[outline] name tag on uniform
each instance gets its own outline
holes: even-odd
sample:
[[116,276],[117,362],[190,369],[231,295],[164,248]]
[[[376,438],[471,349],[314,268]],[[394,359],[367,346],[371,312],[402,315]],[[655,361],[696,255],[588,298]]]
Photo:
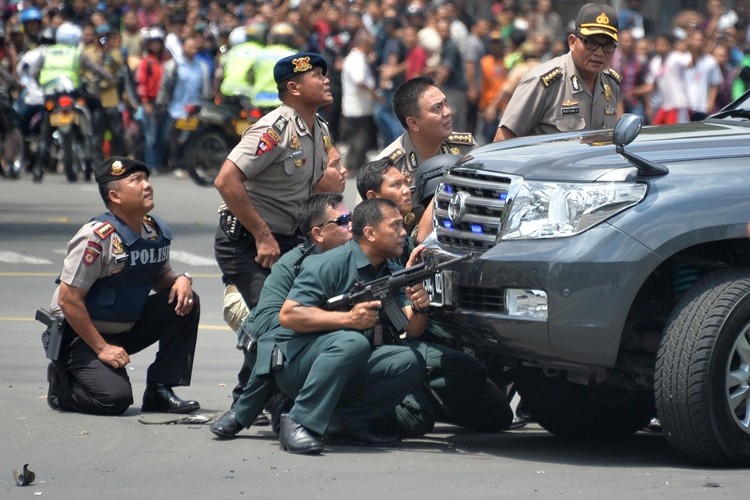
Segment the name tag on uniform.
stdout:
[[604,114],[607,115],[616,115],[617,111],[615,107],[605,107]]
[[295,150],[291,152],[289,156],[292,158],[295,158],[300,156],[304,154],[302,150]]
[[574,114],[578,114],[580,111],[579,105],[578,107],[579,101],[577,100],[570,100],[570,99],[561,103],[562,109],[562,114],[565,115]]

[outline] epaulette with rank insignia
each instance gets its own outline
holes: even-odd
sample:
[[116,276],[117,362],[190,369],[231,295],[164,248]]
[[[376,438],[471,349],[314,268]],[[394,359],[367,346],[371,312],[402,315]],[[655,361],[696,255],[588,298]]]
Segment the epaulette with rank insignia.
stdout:
[[394,164],[398,161],[404,156],[406,152],[403,148],[398,148],[390,154],[388,158],[391,163]]
[[543,75],[540,76],[540,79],[545,88],[550,86],[555,81],[562,77],[563,73],[561,67],[556,67],[551,70]]
[[112,224],[108,222],[105,222],[99,226],[94,230],[94,234],[102,240],[106,239],[109,236],[116,230]]
[[609,76],[614,80],[616,81],[618,85],[621,83],[622,77],[619,73],[612,68],[605,69],[602,73]]
[[454,144],[471,145],[475,143],[473,136],[473,134],[466,132],[468,133],[455,133],[449,136],[446,140],[446,142]]

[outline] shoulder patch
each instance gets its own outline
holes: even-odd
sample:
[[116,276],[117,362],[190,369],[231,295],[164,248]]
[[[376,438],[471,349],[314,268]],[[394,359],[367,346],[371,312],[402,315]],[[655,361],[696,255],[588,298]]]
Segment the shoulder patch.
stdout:
[[261,155],[271,150],[278,145],[279,142],[276,138],[280,136],[275,132],[275,128],[271,127],[264,133],[263,133],[259,139],[255,154],[256,157]]
[[468,133],[455,133],[449,136],[446,140],[447,143],[454,144],[473,145],[475,141],[474,142],[473,134],[466,132]]
[[562,67],[556,67],[548,72],[540,76],[540,79],[545,88],[550,86],[554,82],[562,77]]
[[389,155],[389,159],[391,163],[394,163],[401,159],[405,155],[406,151],[402,148],[398,148]]
[[609,76],[613,79],[619,84],[621,83],[622,77],[619,73],[612,68],[611,67],[601,72],[604,74]]
[[94,230],[94,234],[102,240],[106,239],[110,235],[115,231],[114,227],[110,222],[105,222],[99,226]]
[[86,248],[82,257],[82,261],[84,265],[89,266],[93,265],[102,253],[102,246],[95,241],[89,240]]

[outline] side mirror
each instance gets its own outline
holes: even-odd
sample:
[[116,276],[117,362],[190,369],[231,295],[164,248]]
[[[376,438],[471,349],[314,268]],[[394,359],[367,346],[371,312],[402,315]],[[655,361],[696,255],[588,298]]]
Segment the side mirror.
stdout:
[[613,143],[619,148],[629,144],[639,135],[642,127],[643,119],[639,115],[631,114],[624,114],[618,121],[614,129],[613,136]]

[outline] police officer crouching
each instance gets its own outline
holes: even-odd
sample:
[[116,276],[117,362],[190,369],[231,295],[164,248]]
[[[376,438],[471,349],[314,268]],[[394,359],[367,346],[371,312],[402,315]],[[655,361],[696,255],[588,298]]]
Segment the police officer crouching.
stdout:
[[62,347],[58,359],[48,366],[48,404],[52,409],[104,415],[123,414],[133,402],[132,389],[126,368],[132,355],[159,341],[156,358],[147,371],[142,411],[188,413],[200,409],[199,402],[183,400],[174,394],[172,387],[190,384],[199,318],[199,300],[193,289],[190,275],[173,272],[169,259],[171,232],[164,220],[147,214],[154,208],[153,189],[149,182],[149,169],[145,164],[123,157],[114,156],[102,162],[94,169],[101,196],[108,210],[83,226],[69,243],[63,270],[57,281],[58,287],[53,296],[52,309],[64,314]]

